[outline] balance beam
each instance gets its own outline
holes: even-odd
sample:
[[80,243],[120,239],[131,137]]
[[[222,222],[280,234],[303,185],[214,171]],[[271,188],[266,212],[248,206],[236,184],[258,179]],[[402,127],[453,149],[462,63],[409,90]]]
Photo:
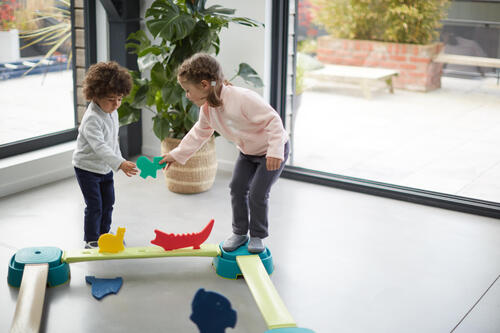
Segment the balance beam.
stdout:
[[42,314],[49,266],[46,262],[42,264],[26,264],[24,270],[19,293],[13,320],[11,326],[10,333],[35,333],[39,332]]
[[248,255],[244,256],[237,256],[236,260],[246,282],[269,329],[297,327],[297,325],[280,297],[271,280],[258,255]]
[[64,251],[61,260],[64,263],[72,263],[88,261],[107,260],[130,259],[150,258],[171,257],[216,257],[220,255],[220,247],[216,244],[202,244],[199,249],[186,248],[167,251],[158,246],[138,247],[126,247],[123,251],[116,253],[99,253],[99,249],[89,249]]

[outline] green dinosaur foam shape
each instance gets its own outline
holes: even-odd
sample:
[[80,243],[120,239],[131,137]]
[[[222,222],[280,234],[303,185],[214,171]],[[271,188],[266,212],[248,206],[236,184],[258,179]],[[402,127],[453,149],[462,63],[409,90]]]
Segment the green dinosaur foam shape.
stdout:
[[162,164],[158,163],[162,160],[162,157],[154,157],[152,162],[145,156],[140,156],[137,160],[136,164],[137,166],[141,171],[140,176],[145,179],[149,176],[153,177],[151,178],[156,178],[157,169],[158,170],[163,168],[168,164],[164,163]]

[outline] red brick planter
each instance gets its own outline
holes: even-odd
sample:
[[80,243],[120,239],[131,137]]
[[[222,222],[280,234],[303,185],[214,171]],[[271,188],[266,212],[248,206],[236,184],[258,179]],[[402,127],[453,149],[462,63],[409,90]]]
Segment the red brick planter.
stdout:
[[317,58],[324,63],[358,66],[377,67],[394,69],[399,71],[400,75],[394,79],[393,83],[395,88],[419,91],[429,91],[441,87],[441,82],[442,64],[431,61],[441,50],[443,46],[442,43],[437,43],[426,45],[405,44],[362,40],[339,39],[328,36],[318,37]]

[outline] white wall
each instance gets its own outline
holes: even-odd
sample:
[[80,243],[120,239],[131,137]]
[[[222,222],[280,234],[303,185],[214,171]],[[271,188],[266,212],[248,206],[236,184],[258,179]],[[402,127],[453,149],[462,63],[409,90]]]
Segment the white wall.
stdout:
[[[257,0],[253,1],[243,0],[208,0],[207,7],[217,4],[229,8],[236,9],[235,15],[240,16],[248,17],[266,24],[266,28],[252,28],[236,24],[230,24],[228,29],[223,30],[220,35],[221,43],[220,53],[217,57],[222,66],[226,78],[231,78],[237,71],[239,63],[245,62],[251,65],[259,74],[267,84],[269,75],[268,62],[269,46],[269,32],[265,31],[270,27],[270,23],[266,23],[266,17],[268,17],[271,0]],[[151,111],[143,111],[143,145],[142,150],[145,155],[156,156],[160,154],[160,143],[152,131]],[[231,170],[237,155],[237,150],[233,144],[221,137],[217,137],[216,142],[217,157],[219,164],[219,168]],[[142,12],[143,17],[147,8],[152,2],[152,0],[148,0],[143,3]],[[244,82],[238,78],[233,81],[233,83],[240,86],[246,86]],[[256,90],[267,98],[267,88]]]

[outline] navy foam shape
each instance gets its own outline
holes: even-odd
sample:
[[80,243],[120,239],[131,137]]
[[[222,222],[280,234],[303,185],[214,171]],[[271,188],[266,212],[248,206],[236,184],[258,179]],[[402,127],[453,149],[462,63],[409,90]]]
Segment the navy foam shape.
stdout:
[[123,283],[122,277],[119,277],[112,279],[95,278],[95,276],[86,276],[86,282],[92,285],[92,294],[95,298],[99,300],[108,295],[112,293],[117,294],[121,287]]
[[222,295],[215,292],[206,291],[201,287],[196,293],[192,303],[192,313],[190,318],[198,327],[201,333],[224,333],[226,328],[229,327],[234,328],[237,320],[237,314],[235,310],[231,308],[231,304],[227,298]]

